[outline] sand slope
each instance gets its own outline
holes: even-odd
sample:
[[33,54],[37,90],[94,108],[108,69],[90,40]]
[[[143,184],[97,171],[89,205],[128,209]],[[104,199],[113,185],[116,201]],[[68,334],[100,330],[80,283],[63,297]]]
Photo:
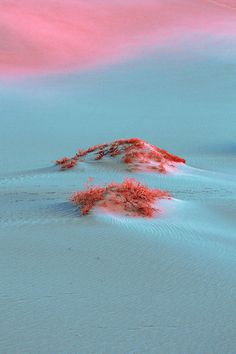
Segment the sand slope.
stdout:
[[[0,134],[1,156],[0,187],[0,256],[1,282],[0,293],[1,321],[0,352],[8,354],[39,353],[124,354],[234,354],[236,346],[235,333],[236,269],[235,246],[236,213],[235,84],[235,58],[230,50],[224,52],[222,48],[231,48],[226,40],[216,44],[213,39],[200,43],[206,50],[189,45],[172,56],[165,52],[110,68],[75,74],[24,80],[1,84],[1,127]],[[122,181],[128,173],[117,164],[87,162],[70,171],[59,172],[53,161],[65,154],[71,156],[78,147],[85,148],[93,144],[136,135],[187,159],[187,166],[175,175],[136,173],[128,174],[153,187],[169,190],[175,197],[156,220],[135,220],[94,213],[80,219],[79,211],[67,201],[72,193],[83,188],[91,175],[97,184]]]

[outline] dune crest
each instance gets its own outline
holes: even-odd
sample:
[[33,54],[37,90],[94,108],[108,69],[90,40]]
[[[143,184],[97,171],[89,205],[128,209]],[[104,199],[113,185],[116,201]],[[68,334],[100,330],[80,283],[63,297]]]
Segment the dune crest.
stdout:
[[106,157],[113,158],[120,157],[119,161],[127,165],[128,169],[132,171],[167,173],[175,169],[178,165],[186,163],[185,159],[172,154],[165,150],[158,147],[138,138],[132,138],[130,139],[122,139],[109,143],[101,144],[93,146],[85,150],[79,150],[72,158],[64,157],[56,161],[56,164],[59,165],[61,170],[64,170],[74,168],[79,162],[86,161],[87,157],[91,157],[95,162],[103,159]]

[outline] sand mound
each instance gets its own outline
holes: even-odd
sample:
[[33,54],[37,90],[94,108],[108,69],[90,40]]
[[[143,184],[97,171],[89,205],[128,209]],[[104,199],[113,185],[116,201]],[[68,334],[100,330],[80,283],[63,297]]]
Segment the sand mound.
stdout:
[[92,156],[93,160],[101,160],[107,157],[113,158],[120,157],[121,162],[127,165],[128,168],[133,171],[155,171],[159,173],[167,173],[176,168],[177,164],[186,163],[185,159],[179,157],[168,152],[167,151],[138,138],[132,138],[130,139],[125,139],[117,140],[111,143],[96,145],[85,150],[79,150],[72,158],[65,157],[56,161],[61,170],[71,169],[77,165],[79,161],[84,161],[88,156]]
[[81,208],[82,215],[87,215],[94,207],[98,207],[110,212],[123,215],[137,217],[143,217],[152,218],[159,210],[154,205],[158,200],[165,199],[171,199],[171,196],[168,192],[157,189],[151,189],[135,180],[136,179],[127,179],[122,183],[118,184],[113,182],[105,187],[96,186],[90,187],[86,190],[75,193],[71,198],[72,203],[73,203]]

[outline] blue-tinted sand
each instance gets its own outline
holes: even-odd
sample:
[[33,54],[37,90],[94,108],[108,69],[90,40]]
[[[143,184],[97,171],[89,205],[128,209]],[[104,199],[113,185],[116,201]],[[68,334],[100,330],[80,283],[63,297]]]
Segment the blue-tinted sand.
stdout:
[[[13,354],[41,353],[124,354],[236,354],[236,158],[236,78],[235,61],[233,55],[216,57],[205,54],[191,57],[184,52],[176,54],[157,54],[127,63],[82,73],[37,78],[2,84],[0,88],[1,96],[0,112],[1,118],[0,143],[1,150],[0,195],[0,268],[1,276],[0,299],[1,310],[0,341],[0,353]],[[136,220],[95,213],[81,219],[79,211],[68,202],[72,193],[83,188],[91,175],[97,184],[121,181],[127,176],[134,177],[150,186],[168,190],[173,194],[174,200],[165,202],[166,212],[154,220]],[[76,153],[76,149],[125,137],[139,137],[188,159],[187,165],[179,174],[166,176],[155,174],[129,173],[118,166],[100,163],[85,163],[68,172],[59,172],[53,165],[55,159]]]

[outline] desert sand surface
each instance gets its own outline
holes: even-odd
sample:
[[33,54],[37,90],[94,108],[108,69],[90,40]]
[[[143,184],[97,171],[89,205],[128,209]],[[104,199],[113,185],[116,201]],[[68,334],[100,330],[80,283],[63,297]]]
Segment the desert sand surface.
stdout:
[[[1,4],[0,22],[4,25],[0,50],[7,49],[0,66],[0,128],[1,169],[0,174],[0,268],[1,275],[0,298],[1,313],[0,338],[0,352],[4,354],[50,354],[54,353],[89,354],[236,354],[236,138],[236,79],[235,54],[236,14],[233,1],[196,1],[190,8],[185,1],[168,1],[169,7],[160,10],[161,1],[135,1],[127,10],[122,2],[114,1],[113,17],[106,21],[111,9],[106,9],[106,1],[95,1],[93,6],[101,8],[95,17],[86,6],[80,16],[100,25],[97,36],[105,36],[104,48],[91,34],[94,28],[86,25],[82,26],[85,39],[77,43],[76,38],[81,28],[74,27],[73,1],[68,1],[68,22],[60,22],[61,11],[55,12],[51,20],[37,6],[32,13],[32,2],[24,1],[25,22],[21,18],[18,33],[14,21],[19,10],[16,2]],[[146,219],[99,213],[96,209],[84,217],[70,201],[72,193],[84,189],[91,177],[94,185],[104,185],[114,181],[118,183],[127,178],[134,178],[150,187],[169,191],[174,198],[162,203],[163,211],[156,218]],[[186,159],[186,164],[172,174],[129,171],[115,160],[84,161],[71,170],[61,171],[55,164],[55,160],[64,156],[72,156],[78,148],[86,149],[90,146],[119,139],[134,137],[143,139]],[[26,22],[36,24],[32,29],[36,39],[27,37]],[[153,11],[163,11],[161,27],[157,25]],[[23,53],[19,60],[7,60],[11,53]],[[108,31],[114,20],[119,23],[108,36]],[[49,14],[48,5],[58,3],[51,0],[43,9]],[[64,51],[68,38],[72,39],[68,51]],[[18,36],[26,42],[22,51]],[[170,17],[168,10],[180,9]],[[124,27],[123,21],[130,18],[131,22]],[[206,26],[203,13],[210,18]]]

